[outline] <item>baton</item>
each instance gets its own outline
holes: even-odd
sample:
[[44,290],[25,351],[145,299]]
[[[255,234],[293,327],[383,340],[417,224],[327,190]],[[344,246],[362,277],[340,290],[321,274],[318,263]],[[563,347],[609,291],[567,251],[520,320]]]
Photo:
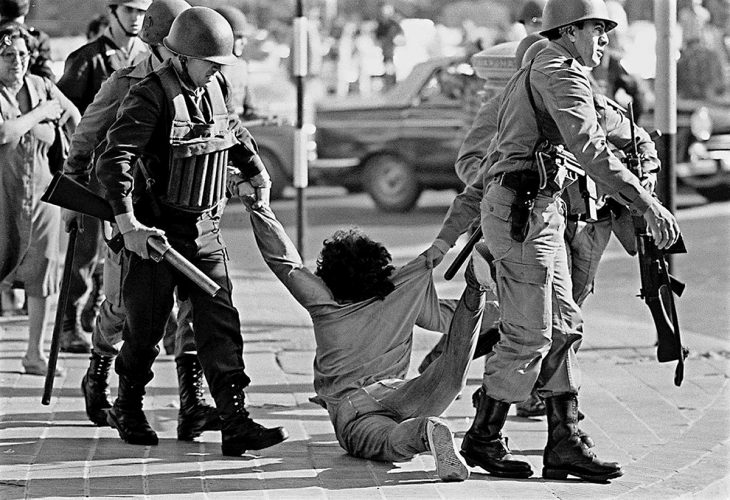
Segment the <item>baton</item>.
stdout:
[[478,225],[465,245],[452,263],[445,272],[444,277],[445,280],[451,280],[456,274],[471,253],[476,243],[480,241],[483,235],[481,225]]
[[72,264],[74,259],[76,240],[78,229],[76,221],[71,223],[69,232],[68,243],[64,264],[64,269],[62,278],[53,331],[43,394],[41,402],[46,406],[50,404],[57,363],[58,355],[60,347],[60,336],[62,331],[63,317],[67,306]]

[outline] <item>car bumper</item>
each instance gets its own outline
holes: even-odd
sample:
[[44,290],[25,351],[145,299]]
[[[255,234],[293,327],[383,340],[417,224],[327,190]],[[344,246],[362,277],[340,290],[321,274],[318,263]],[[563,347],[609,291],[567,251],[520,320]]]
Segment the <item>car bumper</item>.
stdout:
[[730,143],[727,148],[719,149],[709,149],[705,143],[695,142],[689,147],[689,161],[677,164],[677,175],[684,183],[694,187],[707,187],[730,181]]

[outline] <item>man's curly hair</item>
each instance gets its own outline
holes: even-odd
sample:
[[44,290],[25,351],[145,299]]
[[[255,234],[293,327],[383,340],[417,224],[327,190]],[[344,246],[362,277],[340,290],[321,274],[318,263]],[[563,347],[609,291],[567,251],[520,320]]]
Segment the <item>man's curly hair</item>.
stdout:
[[338,302],[356,302],[373,298],[384,299],[395,287],[389,279],[395,268],[391,264],[391,255],[383,245],[372,240],[356,227],[345,230],[339,230],[330,238],[324,241],[324,245],[317,262],[316,275],[322,278],[331,291]]

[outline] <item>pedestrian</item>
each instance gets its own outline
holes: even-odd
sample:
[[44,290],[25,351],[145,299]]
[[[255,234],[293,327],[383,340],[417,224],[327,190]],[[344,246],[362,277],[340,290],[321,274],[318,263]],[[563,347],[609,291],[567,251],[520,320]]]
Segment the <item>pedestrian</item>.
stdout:
[[[138,37],[150,47],[150,54],[138,64],[115,71],[103,84],[84,114],[73,136],[69,156],[64,168],[66,175],[87,186],[93,171],[95,151],[103,152],[106,145],[106,133],[115,120],[120,103],[132,86],[174,56],[162,43],[176,17],[191,6],[184,0],[155,0],[145,13],[143,26]],[[116,345],[121,342],[125,313],[122,301],[122,255],[114,253],[107,246],[104,262],[104,300],[93,329],[90,363],[81,385],[87,415],[92,422],[101,426],[108,426],[107,411],[111,406],[108,380],[110,367],[118,352]],[[192,310],[188,300],[181,308],[176,323],[174,355],[177,370],[180,401],[177,434],[179,440],[190,441],[206,430],[220,430],[220,421],[214,407],[207,405],[203,396],[203,376],[197,353],[191,321]],[[79,216],[75,212],[64,212],[64,220],[67,226]]]
[[[60,210],[39,200],[51,180],[47,152],[54,139],[56,126],[74,127],[80,119],[79,112],[49,79],[28,73],[28,68],[36,39],[20,25],[12,23],[0,26],[0,214],[0,235],[0,290],[5,291],[15,287],[24,287],[28,302],[29,338],[22,364],[26,374],[46,375],[47,361],[42,348],[50,304],[48,297],[58,292],[60,259],[59,242]],[[57,369],[56,376],[63,370]]]
[[528,463],[513,459],[501,433],[510,404],[526,400],[536,383],[545,402],[548,419],[548,439],[543,458],[543,478],[564,479],[569,474],[590,481],[604,481],[623,475],[619,464],[600,460],[590,450],[578,428],[578,398],[580,375],[575,355],[582,337],[582,319],[572,293],[564,233],[565,205],[560,196],[565,185],[558,169],[541,183],[533,153],[545,141],[566,147],[608,196],[631,208],[632,213],[643,216],[660,250],[675,243],[680,233],[674,216],[657,202],[608,147],[596,107],[596,98],[584,69],[599,65],[607,42],[606,33],[615,27],[602,0],[548,0],[543,16],[543,34],[551,42],[509,81],[500,101],[496,135],[489,154],[492,164],[484,175],[485,193],[476,203],[463,201],[469,196],[458,196],[438,238],[452,244],[468,222],[455,231],[447,222],[456,214],[470,221],[479,214],[487,246],[494,260],[500,309],[500,339],[485,363],[485,372],[474,421],[465,436],[461,451],[469,464],[478,465],[496,476],[529,477],[533,472]]
[[29,65],[29,73],[47,78],[53,82],[56,82],[56,77],[51,67],[51,51],[50,38],[48,34],[26,23],[26,18],[30,8],[30,4],[29,0],[0,0],[0,24],[4,24],[8,22],[15,22],[21,24],[35,40],[30,62]]
[[[246,409],[244,389],[250,383],[242,360],[243,343],[238,312],[232,302],[232,286],[228,271],[226,246],[219,228],[225,193],[227,159],[257,188],[258,204],[268,204],[269,178],[252,138],[229,111],[230,91],[219,70],[222,65],[235,63],[232,29],[223,16],[205,7],[192,7],[177,16],[163,44],[175,56],[130,89],[107,136],[108,146],[96,163],[96,172],[110,203],[125,244],[122,301],[127,314],[123,329],[124,342],[114,364],[119,378],[119,394],[109,412],[109,421],[126,442],[145,445],[158,444],[157,436],[147,421],[141,407],[146,385],[153,376],[151,369],[173,302],[173,289],[192,302],[194,333],[200,361],[222,422],[222,454],[237,457],[247,450],[265,449],[289,437],[282,427],[268,429],[253,421]],[[148,237],[163,238],[222,288],[213,298],[182,277],[167,264],[149,259]]]
[[396,82],[396,74],[394,61],[395,49],[403,35],[403,30],[395,15],[395,11],[392,5],[388,3],[383,3],[380,7],[376,21],[375,38],[381,49],[384,68],[384,86],[386,89],[392,87]]
[[[83,115],[104,81],[115,71],[129,66],[147,56],[147,47],[138,37],[145,13],[152,0],[106,0],[110,23],[101,36],[71,53],[65,63],[64,73],[58,83],[59,88],[77,107]],[[76,242],[76,251],[71,272],[69,295],[64,313],[60,345],[61,352],[88,353],[92,348],[84,332],[91,332],[100,306],[103,301],[103,263],[104,247],[101,221],[92,217],[82,216],[78,219],[80,229]],[[91,175],[90,186],[96,190],[98,184],[95,177]]]
[[[439,418],[464,387],[470,362],[475,349],[483,306],[483,293],[469,265],[466,274],[466,288],[460,301],[439,301],[432,277],[433,260],[427,255],[443,256],[443,251],[429,250],[397,270],[386,248],[356,229],[341,230],[325,241],[314,273],[305,267],[293,244],[269,207],[250,209],[253,231],[264,260],[289,291],[311,316],[317,348],[314,363],[315,401],[327,410],[339,443],[351,456],[380,461],[405,461],[417,454],[430,451],[434,456],[438,476],[445,481],[462,481],[468,478],[468,469],[456,451],[453,436],[447,424]],[[448,332],[445,350],[420,376],[406,380],[412,349],[413,328],[417,325],[430,330]]]

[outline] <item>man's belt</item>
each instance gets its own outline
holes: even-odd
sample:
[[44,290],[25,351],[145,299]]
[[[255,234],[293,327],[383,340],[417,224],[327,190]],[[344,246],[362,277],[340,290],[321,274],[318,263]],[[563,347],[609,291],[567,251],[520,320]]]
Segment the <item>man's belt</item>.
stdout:
[[[611,214],[611,207],[607,204],[596,210],[596,221],[609,219]],[[566,218],[571,221],[587,221],[587,213],[582,213],[580,214],[569,214]],[[594,220],[589,222],[595,222]]]
[[[522,191],[526,188],[525,181],[526,177],[533,177],[530,175],[525,175],[526,172],[533,173],[532,171],[510,171],[497,174],[492,181],[498,184],[513,191],[518,192]],[[558,190],[554,189],[549,186],[539,189],[539,177],[537,172],[534,172],[534,185],[536,190],[536,194],[542,194],[548,196],[553,196]]]

